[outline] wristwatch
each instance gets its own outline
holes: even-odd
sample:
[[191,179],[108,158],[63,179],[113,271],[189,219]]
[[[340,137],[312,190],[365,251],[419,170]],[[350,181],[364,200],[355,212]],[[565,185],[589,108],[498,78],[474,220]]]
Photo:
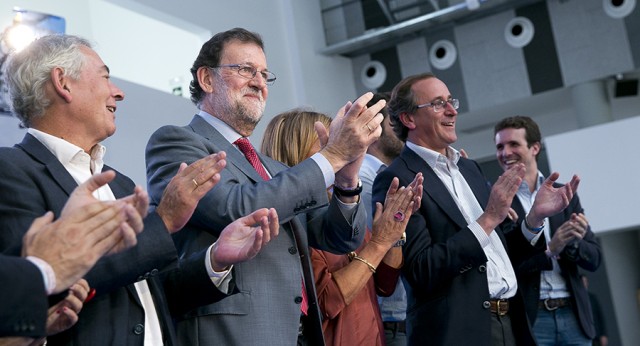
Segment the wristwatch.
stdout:
[[403,232],[402,237],[392,246],[395,247],[399,247],[403,246],[406,242],[406,232]]
[[333,191],[337,196],[350,197],[358,196],[362,191],[363,189],[362,181],[359,179],[356,187],[354,188],[350,188],[348,189],[339,187],[338,185],[334,184],[333,189]]

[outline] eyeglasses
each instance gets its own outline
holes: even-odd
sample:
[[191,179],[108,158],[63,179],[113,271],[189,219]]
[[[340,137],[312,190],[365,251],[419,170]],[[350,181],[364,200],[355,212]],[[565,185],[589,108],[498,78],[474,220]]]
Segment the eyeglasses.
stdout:
[[233,64],[228,64],[226,65],[221,65],[212,68],[231,68],[236,69],[239,75],[246,78],[251,79],[255,78],[256,74],[260,73],[261,77],[265,80],[267,85],[271,85],[275,82],[276,78],[275,74],[267,70],[258,71],[255,67],[249,65]]
[[457,110],[459,107],[459,99],[456,99],[452,98],[446,101],[441,99],[436,100],[432,102],[419,105],[415,106],[419,109],[425,107],[429,107],[429,106],[433,107],[434,112],[439,112],[443,110],[446,106],[447,103],[451,104],[452,107]]

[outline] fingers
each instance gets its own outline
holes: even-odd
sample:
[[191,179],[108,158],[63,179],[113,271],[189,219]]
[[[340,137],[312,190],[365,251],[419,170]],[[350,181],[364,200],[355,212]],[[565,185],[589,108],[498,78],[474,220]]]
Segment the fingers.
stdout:
[[513,208],[509,208],[508,215],[507,215],[513,222],[517,222],[518,218],[518,214],[517,213]]
[[269,220],[269,224],[268,231],[269,229],[270,238],[274,238],[274,237],[278,236],[280,227],[278,214],[275,208],[270,208],[268,216]]
[[396,177],[394,177],[387,191],[387,193],[385,199],[385,204],[386,204],[389,197],[396,193],[399,188],[399,179]]
[[580,182],[580,178],[577,175],[573,175],[572,179],[571,180],[567,185],[569,185],[573,194],[575,194],[576,193]]
[[195,185],[194,190],[197,190],[202,196],[214,187],[220,181],[220,173],[226,166],[226,153],[222,151],[208,156],[193,163],[180,172],[179,173],[187,185]]
[[127,222],[136,233],[140,233],[144,227],[143,218],[140,214],[138,210],[129,205],[125,205],[124,210],[127,220]]
[[82,184],[79,185],[78,190],[80,192],[85,192],[92,193],[101,187],[107,184],[113,180],[116,175],[115,171],[107,171],[91,176],[91,178]]

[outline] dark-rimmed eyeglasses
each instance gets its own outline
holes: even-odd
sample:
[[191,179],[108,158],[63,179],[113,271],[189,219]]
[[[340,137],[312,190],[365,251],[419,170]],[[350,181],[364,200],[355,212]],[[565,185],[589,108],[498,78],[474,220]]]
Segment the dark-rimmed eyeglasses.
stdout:
[[249,65],[235,64],[228,64],[224,65],[220,65],[212,68],[231,68],[236,69],[239,75],[248,79],[254,79],[258,72],[265,81],[267,85],[271,85],[275,82],[276,78],[275,74],[267,70],[258,71],[255,67]]
[[415,106],[419,109],[425,107],[433,107],[434,112],[439,112],[443,110],[446,106],[447,103],[451,104],[451,105],[456,111],[459,107],[459,99],[457,99],[451,98],[451,99],[444,101],[446,100],[439,99],[431,102]]

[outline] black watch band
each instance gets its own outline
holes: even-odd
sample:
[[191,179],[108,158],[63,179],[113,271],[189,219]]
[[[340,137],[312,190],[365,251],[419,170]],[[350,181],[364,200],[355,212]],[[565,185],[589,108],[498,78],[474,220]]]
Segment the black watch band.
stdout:
[[333,192],[338,196],[347,197],[352,197],[357,196],[362,193],[363,188],[361,180],[358,180],[358,183],[356,187],[352,189],[344,189],[334,184],[333,188]]

